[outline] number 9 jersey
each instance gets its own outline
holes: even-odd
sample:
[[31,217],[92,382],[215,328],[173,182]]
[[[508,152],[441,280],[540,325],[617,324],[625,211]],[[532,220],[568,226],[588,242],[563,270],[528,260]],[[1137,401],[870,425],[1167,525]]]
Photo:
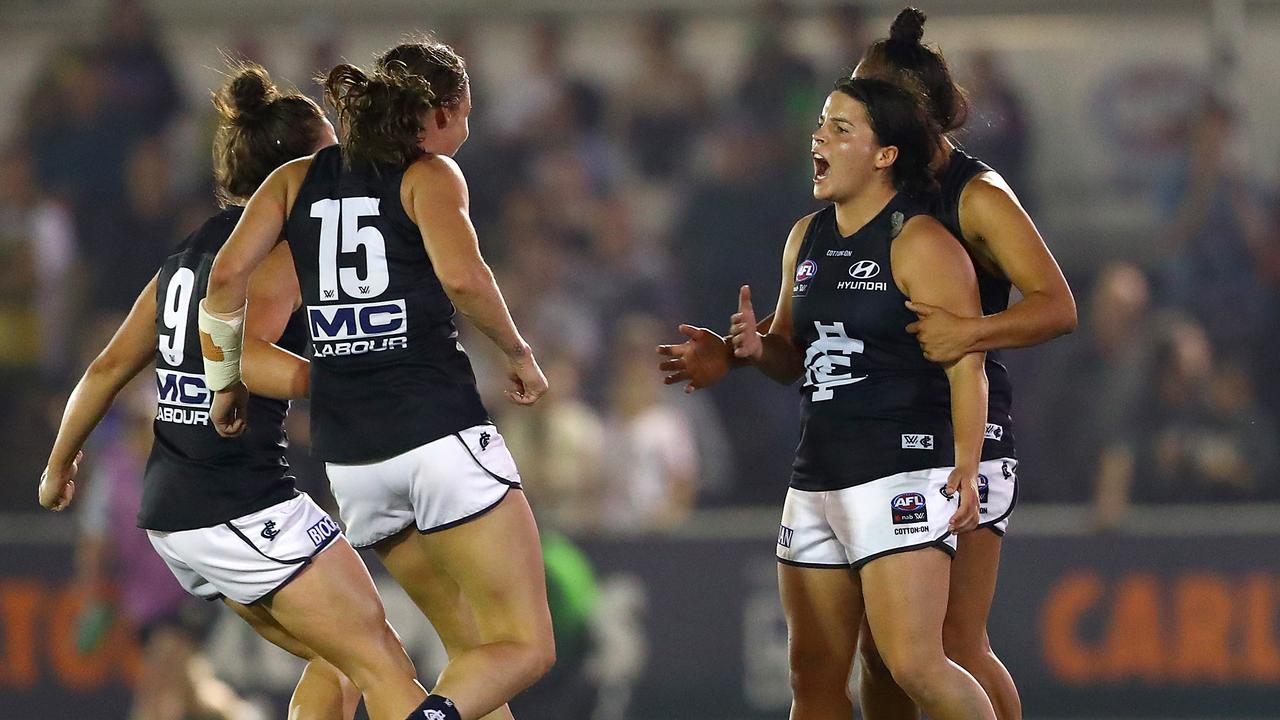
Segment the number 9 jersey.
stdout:
[[[156,364],[158,403],[154,429],[155,439],[145,472],[144,491],[138,517],[139,528],[172,532],[213,526],[287,501],[297,494],[285,455],[287,439],[282,425],[289,403],[251,395],[248,431],[238,438],[221,438],[208,419],[212,394],[205,385],[197,321],[196,303],[205,296],[212,262],[244,211],[241,207],[229,207],[211,218],[169,255],[157,275]],[[277,344],[296,354],[305,349],[305,330],[300,312],[293,315]]]
[[917,317],[905,307],[906,298],[895,283],[891,265],[891,245],[907,221],[925,211],[903,193],[895,196],[873,219],[849,237],[840,236],[833,205],[814,214],[798,254],[792,293],[792,316],[796,344],[805,354],[802,387],[802,430],[790,487],[811,492],[838,490],[906,472],[954,465],[949,383],[942,369],[926,359],[915,337],[904,330]]
[[311,420],[314,455],[329,463],[362,463],[385,459],[488,420],[469,361],[457,339],[453,306],[434,271],[419,230],[405,212],[399,195],[404,169],[386,166],[346,167],[337,145],[316,152],[285,226],[301,290],[311,342]]

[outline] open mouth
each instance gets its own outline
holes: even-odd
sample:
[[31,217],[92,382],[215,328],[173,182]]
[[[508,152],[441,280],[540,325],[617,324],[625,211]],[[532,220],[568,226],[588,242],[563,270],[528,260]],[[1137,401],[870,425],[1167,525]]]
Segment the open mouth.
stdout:
[[814,173],[813,178],[814,182],[819,182],[825,180],[829,174],[830,165],[827,160],[817,153],[813,153],[812,157],[814,164]]

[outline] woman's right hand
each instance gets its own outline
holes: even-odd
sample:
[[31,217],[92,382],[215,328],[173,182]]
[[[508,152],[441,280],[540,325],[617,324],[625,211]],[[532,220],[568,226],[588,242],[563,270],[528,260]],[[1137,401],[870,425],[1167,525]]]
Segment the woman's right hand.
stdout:
[[671,345],[658,345],[657,353],[667,359],[659,363],[658,369],[665,374],[663,381],[668,385],[688,381],[683,392],[688,393],[711,386],[724,377],[732,368],[732,347],[726,339],[705,328],[682,324],[677,329],[689,339],[684,342]]
[[237,437],[247,429],[247,416],[249,397],[249,392],[246,385],[242,381],[238,381],[222,390],[215,392],[210,411],[210,418],[216,432],[221,436],[227,438]]
[[510,401],[519,405],[529,406],[533,404],[549,390],[548,382],[531,351],[526,345],[519,353],[507,355],[508,369],[508,377],[512,384],[511,388],[506,391],[506,395]]
[[734,349],[734,356],[738,358],[753,361],[759,360],[763,353],[762,337],[757,329],[758,325],[751,302],[749,286],[743,285],[740,290],[738,313],[731,315],[731,326],[729,336],[730,343]]
[[75,484],[74,479],[78,472],[78,466],[83,457],[83,452],[77,452],[75,457],[69,464],[56,466],[48,465],[42,474],[38,494],[41,506],[49,510],[57,512],[65,509],[71,502],[75,493]]
[[950,473],[944,494],[950,499],[955,498],[958,492],[958,506],[949,523],[950,530],[957,535],[976,529],[980,521],[980,513],[978,491],[978,468],[957,467]]

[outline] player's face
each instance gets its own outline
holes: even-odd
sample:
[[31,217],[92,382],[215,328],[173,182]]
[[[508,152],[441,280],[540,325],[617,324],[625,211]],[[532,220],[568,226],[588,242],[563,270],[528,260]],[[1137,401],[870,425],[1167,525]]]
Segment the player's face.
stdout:
[[424,135],[421,145],[428,153],[453,156],[469,138],[469,117],[472,108],[469,82],[464,88],[461,100],[455,104],[431,110],[428,119],[428,130]]
[[811,149],[814,166],[813,191],[815,199],[833,202],[845,201],[860,192],[875,176],[880,156],[884,149],[880,147],[869,123],[865,108],[861,103],[842,92],[836,91],[829,95],[824,105],[817,129],[812,134]]

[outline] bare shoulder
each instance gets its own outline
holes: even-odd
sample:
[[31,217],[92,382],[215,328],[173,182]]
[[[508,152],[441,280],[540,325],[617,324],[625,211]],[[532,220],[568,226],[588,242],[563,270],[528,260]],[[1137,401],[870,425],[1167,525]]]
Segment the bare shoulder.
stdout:
[[315,155],[311,155],[292,160],[287,162],[278,168],[273,174],[279,176],[291,186],[300,185],[305,178],[310,168]]
[[813,220],[820,211],[815,211],[804,216],[797,220],[792,229],[792,233],[802,235],[807,231]]
[[1021,204],[1011,186],[997,171],[988,170],[973,177],[966,185],[961,194],[960,203],[962,214],[985,213],[996,209],[1005,208],[1012,204],[1020,208]]
[[939,254],[944,255],[956,253],[967,255],[957,239],[936,219],[927,215],[917,215],[906,222],[900,234],[893,242],[892,249],[895,254],[902,254],[909,257],[926,257]]
[[797,251],[814,218],[815,218],[819,211],[815,211],[802,217],[795,222],[788,236],[786,246],[789,251],[793,250]]
[[406,169],[404,177],[407,182],[415,186],[449,188],[465,188],[465,179],[461,170],[456,161],[447,156],[434,154],[427,154],[415,161]]

